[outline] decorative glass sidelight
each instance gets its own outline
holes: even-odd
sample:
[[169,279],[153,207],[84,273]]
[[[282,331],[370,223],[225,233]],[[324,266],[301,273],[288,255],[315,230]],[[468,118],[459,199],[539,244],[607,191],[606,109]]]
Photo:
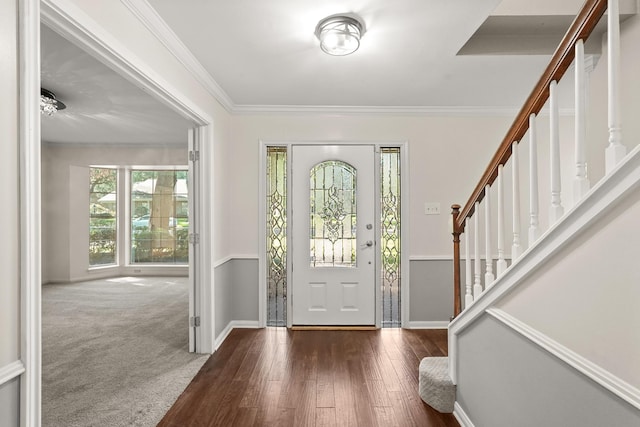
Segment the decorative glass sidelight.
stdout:
[[400,213],[401,199],[400,150],[397,146],[387,148],[381,148],[381,181],[380,185],[381,197],[381,281],[383,306],[382,327],[401,327],[401,283],[400,232],[401,228]]
[[267,252],[268,313],[267,318],[267,326],[286,326],[287,271],[286,251],[287,227],[286,213],[287,209],[287,147],[272,146],[267,148],[267,197],[266,201],[267,211]]
[[325,161],[312,168],[310,172],[310,267],[345,267],[350,268],[356,266],[356,220],[357,216],[356,195],[356,169],[347,163],[339,161]]

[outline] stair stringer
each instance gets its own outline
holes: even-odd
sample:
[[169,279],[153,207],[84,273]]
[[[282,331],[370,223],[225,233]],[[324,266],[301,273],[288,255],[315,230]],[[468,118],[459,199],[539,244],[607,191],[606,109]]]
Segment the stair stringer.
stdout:
[[[462,312],[449,326],[449,342],[450,374],[454,384],[458,384],[458,336],[472,326],[488,313],[499,313],[495,306],[514,291],[568,245],[571,241],[584,233],[606,215],[612,212],[628,197],[640,189],[640,147],[636,147],[618,166],[614,171],[604,178],[572,209],[557,223],[551,228],[498,278],[479,298]],[[587,369],[581,372],[637,408],[640,408],[640,391],[636,388],[630,387],[622,381],[614,381],[602,380],[603,376],[594,375]]]

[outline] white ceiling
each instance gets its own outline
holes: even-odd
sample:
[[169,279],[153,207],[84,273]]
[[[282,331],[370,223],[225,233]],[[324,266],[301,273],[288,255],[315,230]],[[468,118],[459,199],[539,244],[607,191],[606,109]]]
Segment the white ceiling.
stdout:
[[[237,106],[361,106],[428,107],[439,106],[512,107],[521,104],[550,58],[544,55],[518,57],[456,55],[501,1],[495,0],[335,0],[328,1],[300,0],[258,1],[252,0],[217,1],[189,0],[147,0],[150,4],[193,54]],[[347,57],[332,57],[322,52],[314,33],[318,21],[330,14],[343,13],[357,13],[365,21],[366,31],[358,51]]]
[[[159,36],[176,35],[187,50],[202,66],[207,79],[223,97],[230,112],[263,111],[312,111],[316,109],[341,111],[360,108],[378,111],[489,110],[514,111],[521,106],[546,66],[555,47],[578,11],[583,0],[545,0],[544,11],[558,7],[544,15],[527,0],[232,0],[122,0],[124,4],[145,14],[144,22],[159,22],[161,31],[153,27]],[[52,118],[42,117],[43,140],[52,142],[137,143],[177,143],[186,141],[186,130],[190,123],[92,57],[44,26],[42,32],[42,86],[55,92],[68,108]],[[345,57],[332,57],[322,52],[313,33],[318,21],[330,14],[357,13],[365,22],[366,30],[359,51]],[[624,14],[627,3],[635,9],[635,0],[622,0]],[[597,54],[599,43],[589,47]]]
[[51,117],[41,116],[42,141],[52,143],[136,144],[187,145],[187,130],[194,125],[100,62],[47,27],[41,25],[41,85],[55,94],[68,107]]

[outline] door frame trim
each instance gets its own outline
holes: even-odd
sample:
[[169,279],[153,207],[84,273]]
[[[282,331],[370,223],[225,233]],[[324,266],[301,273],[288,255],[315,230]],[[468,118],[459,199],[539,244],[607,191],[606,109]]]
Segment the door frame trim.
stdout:
[[[405,328],[409,326],[410,313],[409,242],[409,184],[409,146],[408,141],[387,141],[389,142],[351,140],[337,141],[302,141],[260,140],[259,151],[260,164],[259,169],[260,176],[259,195],[259,274],[259,293],[258,297],[259,309],[259,327],[266,327],[267,317],[267,282],[266,237],[267,229],[266,220],[266,163],[267,147],[272,146],[287,147],[287,166],[288,176],[291,177],[291,148],[295,145],[374,145],[376,164],[379,164],[380,147],[400,147],[401,177],[401,250],[401,327]],[[381,307],[382,298],[381,289],[379,285],[381,280],[379,268],[381,261],[380,251],[376,251],[376,307],[375,324],[377,328],[381,327],[382,318]],[[380,202],[380,191],[375,191],[376,217],[376,241],[380,242],[379,216]],[[292,328],[292,314],[291,298],[287,298],[287,327]],[[292,258],[287,256],[287,277],[292,278]],[[375,166],[374,171],[376,182],[380,181],[380,168]],[[287,218],[291,218],[291,203],[287,203]],[[291,234],[287,232],[287,246],[291,248]],[[291,194],[291,183],[290,178],[287,183],[287,193]],[[287,283],[287,289],[291,288]]]
[[[144,88],[171,108],[197,124],[196,133],[200,144],[202,168],[206,172],[200,175],[200,188],[197,195],[200,199],[200,222],[197,226],[202,237],[198,250],[202,259],[211,259],[213,235],[213,197],[205,198],[213,187],[213,176],[209,171],[213,165],[213,117],[202,109],[187,95],[167,85],[160,77],[94,21],[71,3],[58,4],[55,0],[23,0],[17,3],[18,13],[19,60],[20,66],[19,99],[20,121],[19,125],[21,202],[20,209],[22,219],[20,228],[21,254],[20,268],[21,272],[21,315],[20,334],[21,361],[26,369],[20,376],[20,417],[22,426],[36,427],[41,424],[41,276],[41,237],[40,180],[41,170],[39,93],[40,79],[40,26],[41,22],[115,69],[122,75]],[[201,290],[200,306],[202,319],[198,333],[197,352],[213,353],[214,312],[213,296],[214,276],[211,266],[203,262],[197,267],[196,286]]]
[[[193,200],[198,200],[196,216],[191,233],[200,234],[200,242],[195,248],[197,260],[212,259],[212,250],[214,213],[212,191],[214,187],[212,169],[214,162],[213,156],[214,138],[214,121],[212,116],[204,110],[187,94],[168,84],[153,70],[149,69],[139,57],[130,51],[100,25],[72,4],[59,5],[55,0],[41,0],[38,19],[40,23],[44,24],[100,61],[137,86],[142,88],[165,105],[195,124],[191,131],[193,138],[193,143],[200,151],[200,173],[193,192]],[[189,316],[201,316],[201,326],[191,334],[195,339],[195,348],[189,348],[198,353],[212,353],[215,327],[214,303],[213,299],[214,277],[212,268],[208,263],[200,262],[194,266],[195,277],[194,282],[195,300],[189,307]],[[38,98],[21,98],[21,102],[36,103]],[[39,56],[40,42],[38,37],[37,50]],[[38,83],[39,84],[39,62],[37,62]]]

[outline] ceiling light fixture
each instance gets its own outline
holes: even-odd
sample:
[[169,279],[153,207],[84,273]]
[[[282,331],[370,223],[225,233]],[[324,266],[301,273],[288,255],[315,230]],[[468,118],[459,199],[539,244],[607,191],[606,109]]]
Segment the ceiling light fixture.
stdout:
[[356,51],[360,45],[360,40],[364,33],[364,25],[358,17],[343,15],[332,15],[320,21],[316,27],[315,34],[320,41],[320,47],[325,53],[336,56],[343,56],[348,55]]
[[57,99],[54,93],[46,89],[41,88],[40,105],[40,112],[45,115],[50,116],[54,115],[57,111],[65,109],[66,105]]

